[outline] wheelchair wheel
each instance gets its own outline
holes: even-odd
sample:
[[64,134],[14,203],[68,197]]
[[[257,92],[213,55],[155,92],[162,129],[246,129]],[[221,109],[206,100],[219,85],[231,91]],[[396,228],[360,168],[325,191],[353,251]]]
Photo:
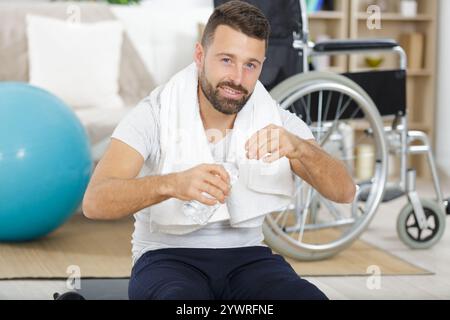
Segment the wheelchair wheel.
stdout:
[[439,241],[443,235],[446,223],[446,216],[442,208],[435,201],[426,199],[421,199],[421,204],[423,208],[427,223],[427,228],[422,230],[420,228],[415,215],[412,204],[409,201],[401,210],[397,220],[397,233],[402,242],[413,249],[424,249],[429,248]]
[[[265,242],[274,250],[289,257],[302,260],[317,260],[329,257],[344,249],[360,236],[372,219],[383,196],[387,173],[387,149],[384,134],[384,129],[380,114],[368,94],[357,84],[344,76],[323,72],[310,72],[296,75],[282,82],[271,91],[271,95],[282,107],[295,113],[305,121],[313,133],[318,143],[329,153],[335,157],[342,160],[360,188],[352,204],[339,204],[326,199],[306,183],[296,177],[296,192],[289,206],[267,215],[263,227]],[[371,156],[373,160],[371,170],[363,175],[355,167],[361,160],[356,149],[359,144],[370,145],[373,152]],[[364,193],[365,197],[359,197]]]

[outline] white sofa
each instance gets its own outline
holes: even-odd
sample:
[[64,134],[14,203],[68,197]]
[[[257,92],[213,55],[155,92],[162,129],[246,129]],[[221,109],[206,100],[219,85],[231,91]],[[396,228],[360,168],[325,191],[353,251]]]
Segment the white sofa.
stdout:
[[[91,143],[95,161],[100,158],[109,142],[109,137],[118,123],[136,103],[150,93],[152,89],[168,80],[175,73],[191,62],[195,43],[198,39],[199,24],[206,22],[213,9],[213,0],[188,0],[181,2],[177,0],[153,0],[144,2],[138,6],[114,6],[98,3],[75,2],[80,9],[81,23],[117,19],[121,20],[126,30],[123,43],[119,81],[119,93],[125,104],[125,108],[108,110],[93,108],[73,109],[85,127]],[[28,14],[40,15],[62,19],[67,19],[70,2],[46,3],[18,3],[12,0],[0,3],[0,81],[29,81],[27,41],[25,16]]]

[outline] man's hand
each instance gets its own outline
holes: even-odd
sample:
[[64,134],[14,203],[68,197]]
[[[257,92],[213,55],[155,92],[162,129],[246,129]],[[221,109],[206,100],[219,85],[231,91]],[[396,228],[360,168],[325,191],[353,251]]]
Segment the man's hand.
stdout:
[[[172,177],[170,185],[171,192],[171,196],[184,201],[195,200],[207,205],[215,205],[218,201],[224,204],[225,198],[229,195],[230,189],[230,178],[223,166],[215,164],[202,164],[185,171],[175,173],[171,175]],[[204,195],[204,192],[212,196],[212,199]]]
[[290,159],[296,158],[297,147],[299,138],[282,127],[271,124],[253,134],[247,141],[245,145],[248,159],[263,159],[264,162],[272,162],[284,156]]
[[298,137],[281,127],[270,124],[252,135],[246,143],[247,157],[250,159],[263,159],[264,162],[272,162],[286,155],[289,160],[293,171],[325,197],[333,201],[341,203],[351,203],[354,198],[356,190],[355,185],[344,164],[340,160],[335,159],[324,151],[313,139],[309,140],[305,140]]

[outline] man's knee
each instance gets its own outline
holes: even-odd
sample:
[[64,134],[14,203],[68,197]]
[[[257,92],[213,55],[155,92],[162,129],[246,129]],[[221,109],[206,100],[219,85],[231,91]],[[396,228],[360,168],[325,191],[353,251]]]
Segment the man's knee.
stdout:
[[156,293],[156,299],[161,300],[208,300],[214,298],[209,288],[205,286],[201,285],[197,285],[193,283],[173,283],[166,286],[157,292]]
[[171,281],[159,286],[149,286],[145,288],[140,287],[140,290],[135,290],[131,286],[129,289],[129,298],[139,300],[208,300],[214,298],[209,288],[203,284],[199,284],[180,281]]
[[328,298],[318,287],[306,280],[301,278],[299,278],[294,281],[288,281],[284,283],[281,283],[277,290],[274,294],[277,299],[302,300],[328,300]]
[[311,285],[307,288],[305,297],[302,296],[301,299],[312,300],[329,300],[328,298],[323,291],[322,291],[316,286],[311,283],[308,284]]

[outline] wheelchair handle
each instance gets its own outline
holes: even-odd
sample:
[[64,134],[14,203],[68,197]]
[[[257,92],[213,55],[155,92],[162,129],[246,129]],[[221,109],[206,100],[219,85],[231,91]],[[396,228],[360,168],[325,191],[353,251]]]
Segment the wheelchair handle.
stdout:
[[[293,45],[294,48],[306,52],[305,57],[309,56],[330,55],[346,55],[369,52],[391,52],[397,54],[399,57],[399,68],[402,70],[407,70],[407,56],[403,48],[399,45],[389,41],[393,40],[384,40],[387,42],[379,42],[382,40],[377,40],[372,43],[368,40],[362,40],[358,41],[352,40],[339,40],[333,41],[333,45],[327,46],[330,42],[325,43],[321,42],[317,44],[313,42],[309,41],[306,44],[303,40],[294,38]],[[351,45],[355,43],[355,47]]]

